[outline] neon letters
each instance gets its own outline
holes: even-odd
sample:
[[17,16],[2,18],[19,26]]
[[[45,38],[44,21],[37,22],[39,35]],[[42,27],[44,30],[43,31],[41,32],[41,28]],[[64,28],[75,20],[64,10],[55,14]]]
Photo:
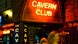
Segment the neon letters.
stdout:
[[27,44],[27,25],[24,25],[24,31],[23,29],[24,33],[24,44]]
[[[45,11],[47,10],[43,11],[39,9],[37,9],[36,12],[37,15],[46,16],[52,16],[52,12],[50,11]],[[43,12],[43,13],[42,14],[42,12]]]
[[51,3],[43,2],[44,3],[41,2],[33,1],[32,4],[33,7],[37,7],[49,9],[56,9],[57,5],[55,5]]
[[15,27],[15,36],[14,34],[15,39],[14,39],[17,44],[19,41],[19,25],[15,25],[16,29]]
[[26,34],[27,30],[28,29],[24,29],[24,41],[26,44],[27,40],[27,32]]
[[[41,2],[33,1],[32,4],[33,7],[37,7],[38,9],[37,8],[36,12],[37,15],[46,16],[52,16],[52,11],[50,10],[56,10],[57,5],[55,4],[45,2]],[[43,9],[45,10],[41,10],[40,8],[45,8]],[[49,10],[46,10],[44,9],[48,9]]]

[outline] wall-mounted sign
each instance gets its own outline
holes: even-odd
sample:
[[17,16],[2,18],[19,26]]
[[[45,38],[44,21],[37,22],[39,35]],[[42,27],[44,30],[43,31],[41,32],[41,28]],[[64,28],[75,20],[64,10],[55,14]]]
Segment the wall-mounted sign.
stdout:
[[24,25],[24,31],[23,29],[24,33],[24,36],[23,34],[24,40],[23,39],[24,42],[22,43],[27,44],[27,27],[28,26]]
[[28,21],[41,22],[48,22],[57,23],[62,21],[61,14],[61,10],[60,12],[61,9],[60,4],[60,0],[27,0],[27,2],[25,4],[22,15],[22,20],[24,21]]
[[16,26],[15,24],[14,36],[14,44],[19,44],[19,24],[17,24]]
[[[56,10],[57,6],[57,4],[47,3],[49,2],[44,2],[32,1],[32,7],[36,8],[34,7],[39,8],[35,10],[37,11],[34,11],[36,15],[47,16],[52,16],[52,12],[53,14],[52,10]],[[42,8],[42,9],[41,10],[41,8]],[[44,9],[44,10],[43,11],[43,9]],[[47,9],[47,10],[46,11],[46,9]]]

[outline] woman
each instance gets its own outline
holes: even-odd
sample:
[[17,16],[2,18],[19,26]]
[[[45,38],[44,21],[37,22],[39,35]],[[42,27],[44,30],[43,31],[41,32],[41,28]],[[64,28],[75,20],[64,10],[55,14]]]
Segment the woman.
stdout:
[[40,44],[48,44],[47,40],[44,36],[42,39],[41,37]]
[[59,44],[59,41],[60,37],[58,32],[54,30],[55,31],[50,32],[49,36],[48,34],[48,38],[47,41],[48,39],[48,44]]

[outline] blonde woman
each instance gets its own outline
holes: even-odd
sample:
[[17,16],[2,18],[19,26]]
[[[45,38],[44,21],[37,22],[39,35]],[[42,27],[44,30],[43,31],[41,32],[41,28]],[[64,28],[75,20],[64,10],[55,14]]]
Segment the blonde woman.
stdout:
[[58,43],[60,38],[60,37],[58,32],[54,30],[55,31],[50,32],[49,36],[48,34],[48,38],[47,41],[48,39],[48,44],[60,44]]
[[48,44],[47,40],[44,36],[42,39],[41,37],[40,44]]

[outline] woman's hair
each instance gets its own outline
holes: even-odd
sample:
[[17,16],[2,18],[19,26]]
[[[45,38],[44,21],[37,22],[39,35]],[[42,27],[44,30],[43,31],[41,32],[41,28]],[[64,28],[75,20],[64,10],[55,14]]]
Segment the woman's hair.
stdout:
[[44,36],[42,39],[41,37],[40,44],[42,44],[43,42],[47,43],[47,40]]
[[59,39],[59,33],[56,31],[51,31],[48,36],[48,40],[47,38],[48,42],[48,44],[50,44],[57,43]]

